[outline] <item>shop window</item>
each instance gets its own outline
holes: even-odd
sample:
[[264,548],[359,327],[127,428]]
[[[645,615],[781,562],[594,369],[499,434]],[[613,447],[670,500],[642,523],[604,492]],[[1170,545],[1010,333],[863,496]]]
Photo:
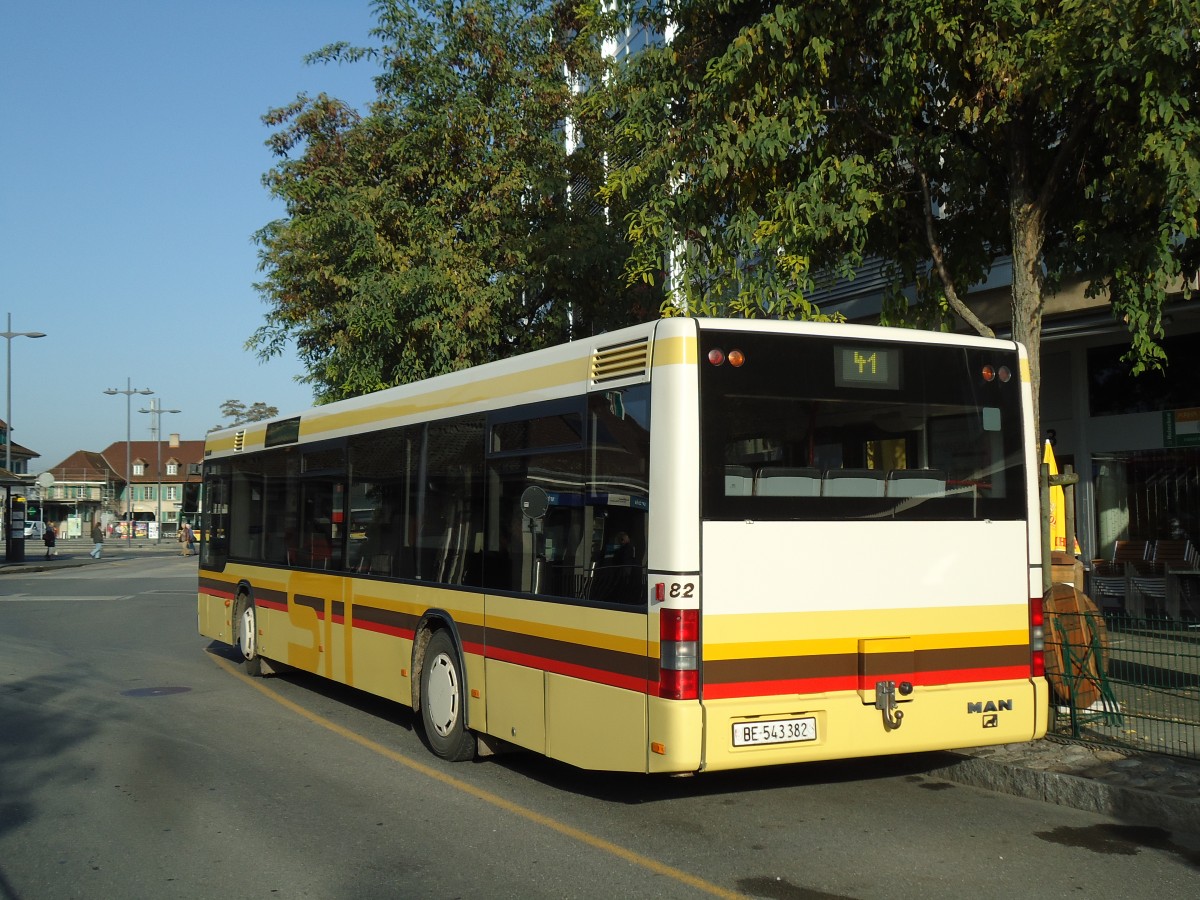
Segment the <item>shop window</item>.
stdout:
[[1200,333],[1166,338],[1161,342],[1169,361],[1162,371],[1151,370],[1133,376],[1131,364],[1121,359],[1129,350],[1128,344],[1090,348],[1087,355],[1089,408],[1092,416],[1140,413],[1200,407],[1200,381],[1187,363],[1200,352]]
[[1097,454],[1093,456],[1093,479],[1095,495],[1098,558],[1111,558],[1114,543],[1118,540],[1146,540],[1190,538],[1194,544],[1200,536],[1200,448],[1176,448],[1172,449]]

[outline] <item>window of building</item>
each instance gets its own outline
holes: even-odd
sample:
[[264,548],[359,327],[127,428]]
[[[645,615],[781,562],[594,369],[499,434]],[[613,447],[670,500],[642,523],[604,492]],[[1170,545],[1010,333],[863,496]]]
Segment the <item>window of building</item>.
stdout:
[[1195,408],[1200,406],[1200,380],[1184,361],[1192,359],[1200,352],[1200,333],[1165,338],[1161,343],[1171,362],[1161,371],[1147,371],[1135,376],[1131,374],[1131,365],[1121,359],[1128,351],[1128,343],[1088,349],[1087,357],[1089,409],[1092,416],[1138,413]]
[[166,464],[166,474],[169,476],[177,476],[179,473],[179,465],[176,461],[171,461]]
[[1200,505],[1200,447],[1187,447],[1095,454],[1092,458],[1095,497],[1098,557],[1111,558],[1115,540],[1191,539],[1194,544],[1200,536],[1200,521],[1196,518]]
[[132,474],[135,476],[145,476],[145,463],[139,461],[132,464]]
[[178,486],[172,485],[168,485],[164,487],[164,500],[175,501],[180,500],[179,490]]

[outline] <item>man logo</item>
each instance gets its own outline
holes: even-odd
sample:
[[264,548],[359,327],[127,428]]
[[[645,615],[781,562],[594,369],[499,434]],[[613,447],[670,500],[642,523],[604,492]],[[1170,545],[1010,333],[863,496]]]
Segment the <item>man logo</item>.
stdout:
[[990,701],[967,702],[967,714],[976,714],[993,713],[1001,711],[1013,711],[1013,701],[1010,699],[996,701],[988,700]]
[[983,728],[994,728],[998,727],[998,714],[991,714],[989,715],[985,715],[982,719],[982,724]]

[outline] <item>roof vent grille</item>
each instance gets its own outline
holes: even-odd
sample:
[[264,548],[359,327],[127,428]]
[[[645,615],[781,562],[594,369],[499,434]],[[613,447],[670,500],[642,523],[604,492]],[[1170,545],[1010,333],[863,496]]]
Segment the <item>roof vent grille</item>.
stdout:
[[596,350],[593,354],[591,368],[591,384],[601,384],[620,379],[639,377],[643,379],[647,377],[650,359],[649,354],[649,338],[643,338],[635,341]]
[[235,452],[240,452],[244,449],[245,439],[245,430],[243,429],[235,433],[234,438],[234,446],[233,448]]

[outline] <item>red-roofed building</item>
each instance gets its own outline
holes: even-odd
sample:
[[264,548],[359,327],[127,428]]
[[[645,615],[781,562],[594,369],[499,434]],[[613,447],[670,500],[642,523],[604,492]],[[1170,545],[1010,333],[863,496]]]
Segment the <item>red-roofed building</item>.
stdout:
[[99,452],[80,450],[46,470],[55,478],[54,484],[41,493],[45,518],[66,527],[65,535],[72,536],[85,534],[96,519],[117,531],[131,507],[134,522],[159,522],[164,533],[174,533],[182,520],[196,522],[200,507],[200,467],[203,457],[204,440],[169,440],[158,443],[154,441],[134,441],[129,444],[129,479],[126,483],[127,446],[125,441],[116,442]]

